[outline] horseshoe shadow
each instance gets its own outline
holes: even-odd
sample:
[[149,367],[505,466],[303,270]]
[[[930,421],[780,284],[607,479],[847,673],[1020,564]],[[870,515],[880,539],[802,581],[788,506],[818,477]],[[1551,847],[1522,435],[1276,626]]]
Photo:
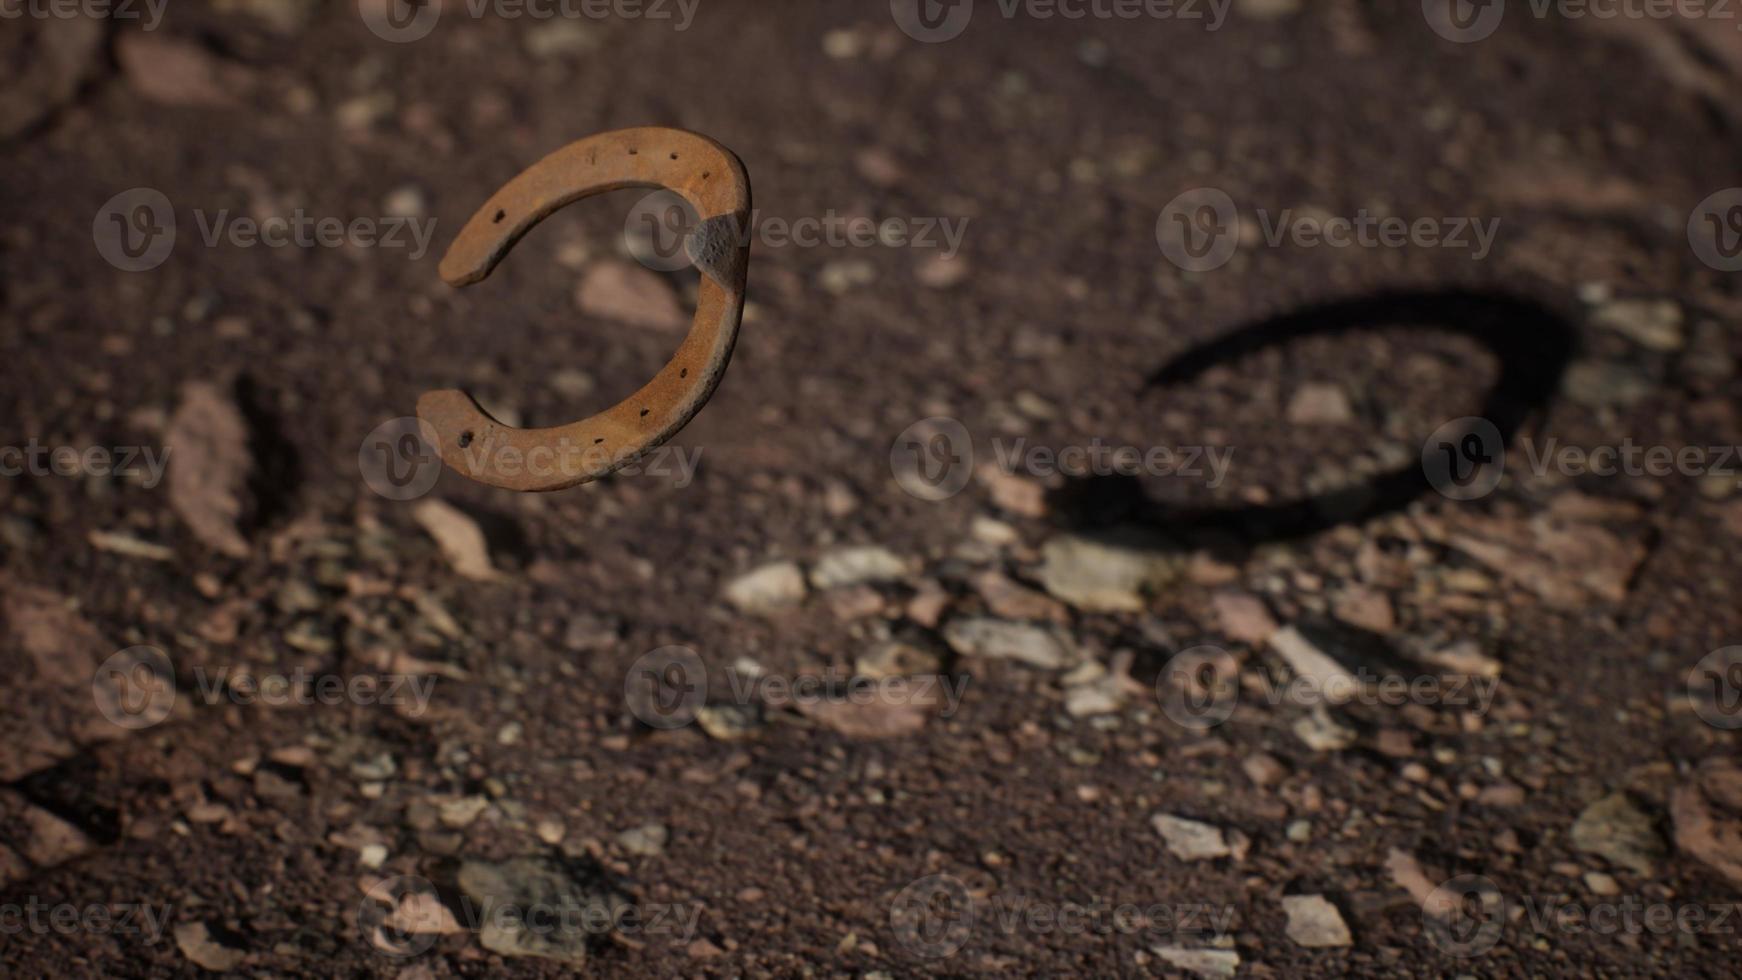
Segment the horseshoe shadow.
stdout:
[[[1301,337],[1344,334],[1384,327],[1429,329],[1469,336],[1495,354],[1500,372],[1476,413],[1495,425],[1504,446],[1526,420],[1550,403],[1578,346],[1573,324],[1535,301],[1507,293],[1460,290],[1399,290],[1314,305],[1297,311],[1246,324],[1228,334],[1187,351],[1155,371],[1144,384],[1145,391],[1167,388],[1198,378],[1210,368]],[[1275,503],[1219,507],[1188,507],[1149,498],[1137,477],[1123,475],[1076,478],[1048,495],[1055,521],[1080,529],[1135,525],[1156,527],[1175,537],[1227,544],[1230,537],[1247,545],[1298,538],[1399,510],[1433,488],[1418,459],[1409,464],[1333,491]]]

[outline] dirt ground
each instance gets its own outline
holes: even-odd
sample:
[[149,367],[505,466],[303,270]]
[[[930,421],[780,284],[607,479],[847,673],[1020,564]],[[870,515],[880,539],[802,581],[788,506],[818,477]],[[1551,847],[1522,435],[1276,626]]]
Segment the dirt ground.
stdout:
[[[70,20],[6,1],[0,31],[0,263],[5,416],[0,485],[0,973],[11,976],[982,976],[1736,976],[1742,893],[1742,511],[1738,374],[1742,18],[1581,15],[1517,1],[1445,12],[1414,2],[959,3],[916,21],[900,1],[629,3],[441,6],[224,0]],[[644,124],[700,131],[740,156],[755,193],[748,294],[733,363],[709,405],[647,466],[555,494],[513,494],[444,471],[428,493],[381,492],[379,426],[411,415],[421,391],[463,386],[505,422],[552,426],[613,406],[653,376],[685,336],[697,274],[650,261],[646,191],[619,190],[552,215],[481,285],[450,289],[435,268],[457,230],[509,177],[578,137]]]

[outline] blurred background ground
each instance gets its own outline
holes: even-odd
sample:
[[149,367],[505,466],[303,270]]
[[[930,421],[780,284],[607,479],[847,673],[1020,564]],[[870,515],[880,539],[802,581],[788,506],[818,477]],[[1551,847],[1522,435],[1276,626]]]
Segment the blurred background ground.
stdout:
[[[0,768],[0,908],[150,906],[161,929],[17,927],[0,946],[4,971],[24,975],[446,976],[915,974],[1293,975],[1731,975],[1736,918],[1707,928],[1574,929],[1557,912],[1606,906],[1730,909],[1742,884],[1742,777],[1734,766],[1737,674],[1695,668],[1741,636],[1742,510],[1734,471],[1598,476],[1532,468],[1516,441],[1497,490],[1465,502],[1427,491],[1299,528],[1169,518],[1248,512],[1413,467],[1437,426],[1476,413],[1514,364],[1459,329],[1469,300],[1529,304],[1524,359],[1572,340],[1563,363],[1528,362],[1510,393],[1531,446],[1736,446],[1737,286],[1720,208],[1713,253],[1689,235],[1704,200],[1737,182],[1739,37],[1734,20],[1540,17],[1516,2],[1490,37],[1448,41],[1416,2],[1240,0],[1219,21],[1007,18],[984,0],[961,35],[935,44],[908,36],[884,3],[700,1],[685,29],[653,16],[475,17],[451,2],[425,37],[395,44],[372,32],[370,4],[224,0],[103,23],[26,16],[0,25],[4,388],[8,445],[168,449],[167,478],[30,472],[0,480],[5,675]],[[675,445],[700,460],[692,480],[627,475],[551,495],[512,495],[447,474],[425,499],[385,500],[359,474],[359,446],[428,388],[463,386],[521,425],[555,424],[613,404],[650,378],[683,335],[690,284],[633,263],[623,228],[641,194],[619,191],[548,219],[486,283],[455,292],[435,275],[442,248],[491,191],[544,154],[591,132],[650,123],[695,129],[739,153],[763,216],[963,221],[959,255],[912,247],[754,243],[743,331],[725,383]],[[992,445],[1220,447],[1234,452],[1225,480],[1151,476],[1109,494],[997,469]],[[936,673],[966,685],[956,711],[728,702],[758,670],[770,677]],[[693,926],[539,942],[468,920],[469,903],[542,897],[694,912]],[[1290,215],[1498,220],[1491,248],[1269,245],[1258,219]],[[1491,680],[1492,702],[1310,705],[1264,694],[1290,678],[1359,667],[1388,676]],[[1160,388],[1145,381],[1189,350],[1305,309],[1412,292],[1359,331],[1284,338]],[[267,247],[207,236],[216,223],[299,214],[433,227],[427,246]],[[638,721],[624,693],[639,657],[675,644],[697,651],[713,705],[696,723],[664,731]],[[1163,254],[1157,219],[1181,193],[1208,186],[1236,202],[1244,230],[1226,264],[1194,273]],[[214,677],[417,677],[429,702],[264,705],[214,691]],[[934,416],[958,420],[979,455],[962,492],[928,501],[898,481],[903,432]],[[1193,728],[1167,707],[1170,657],[1208,644],[1224,652],[1241,695],[1224,723]],[[174,665],[174,704],[160,724],[121,728],[100,664],[142,645]],[[177,220],[162,261],[104,244],[111,201],[137,187],[161,193]],[[1435,886],[1472,875],[1505,899],[1494,931],[1433,934]],[[1048,927],[1045,917],[1069,905],[1201,911],[1218,923]]]

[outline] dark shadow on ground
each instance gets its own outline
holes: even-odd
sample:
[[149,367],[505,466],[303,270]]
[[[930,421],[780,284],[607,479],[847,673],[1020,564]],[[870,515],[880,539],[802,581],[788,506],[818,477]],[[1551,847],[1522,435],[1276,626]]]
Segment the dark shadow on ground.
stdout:
[[[1499,364],[1499,375],[1476,413],[1494,424],[1507,444],[1527,419],[1545,407],[1560,387],[1562,376],[1578,347],[1572,323],[1533,300],[1503,293],[1423,290],[1385,292],[1365,297],[1328,302],[1242,326],[1224,336],[1189,350],[1156,370],[1146,381],[1145,390],[1163,389],[1193,380],[1214,366],[1237,360],[1265,348],[1309,336],[1398,327],[1428,329],[1466,335],[1491,350]],[[1150,499],[1137,477],[1103,476],[1075,479],[1050,494],[1051,509],[1057,522],[1077,530],[1137,525],[1159,528],[1177,542],[1237,547],[1301,537],[1398,510],[1433,488],[1420,463],[1412,460],[1409,465],[1328,493],[1274,503],[1223,508],[1183,507]]]

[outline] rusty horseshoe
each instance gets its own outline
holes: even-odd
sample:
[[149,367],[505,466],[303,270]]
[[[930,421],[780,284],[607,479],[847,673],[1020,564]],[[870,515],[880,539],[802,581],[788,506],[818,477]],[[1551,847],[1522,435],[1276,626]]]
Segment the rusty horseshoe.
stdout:
[[665,188],[683,197],[699,218],[683,245],[700,275],[695,315],[687,335],[665,367],[629,398],[590,417],[555,427],[524,429],[506,425],[486,413],[468,393],[453,389],[428,391],[419,398],[416,410],[445,465],[479,482],[519,491],[555,491],[603,477],[663,443],[687,424],[709,399],[725,372],[739,328],[746,284],[748,241],[737,234],[749,218],[750,188],[744,166],[730,150],[699,134],[660,126],[611,131],[578,140],[543,158],[504,185],[478,209],[452,243],[438,267],[443,281],[458,288],[485,279],[515,243],[545,217],[573,201],[613,190],[636,187]]

